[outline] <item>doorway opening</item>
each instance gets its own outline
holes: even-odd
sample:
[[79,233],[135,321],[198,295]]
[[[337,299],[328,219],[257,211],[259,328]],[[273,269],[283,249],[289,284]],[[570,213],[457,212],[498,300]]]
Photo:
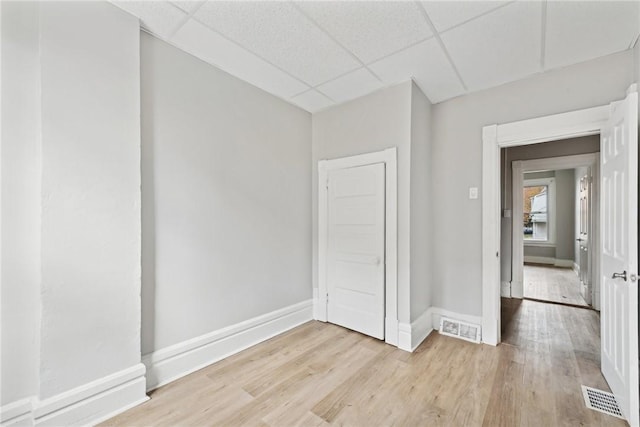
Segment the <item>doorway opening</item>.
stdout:
[[[505,241],[510,237],[506,232],[503,236],[503,262],[502,275],[506,285],[502,286],[502,296],[528,299],[587,308],[599,309],[599,280],[597,272],[597,260],[600,255],[597,236],[599,229],[599,134],[590,136],[503,149],[503,216],[504,228],[511,232],[511,248]],[[571,155],[547,157],[560,153]]]
[[[600,325],[600,370],[613,393],[623,415],[631,425],[640,425],[638,358],[638,194],[638,87],[634,84],[629,87],[625,98],[608,105],[505,124],[483,127],[483,186],[485,193],[482,205],[483,241],[482,263],[483,267],[483,342],[496,345],[501,341],[501,315],[500,299],[501,289],[501,240],[502,228],[500,202],[500,148],[523,146],[599,134],[601,151],[599,184],[603,202],[600,206],[600,215],[603,220],[599,232],[595,237],[600,241],[594,246],[599,251],[595,273],[602,286],[599,300],[601,308]],[[520,250],[518,246],[512,246],[514,256]],[[563,307],[589,313],[594,311]],[[522,232],[520,224],[514,238]],[[540,304],[544,306],[562,307],[558,305]],[[522,304],[535,302],[524,300]]]

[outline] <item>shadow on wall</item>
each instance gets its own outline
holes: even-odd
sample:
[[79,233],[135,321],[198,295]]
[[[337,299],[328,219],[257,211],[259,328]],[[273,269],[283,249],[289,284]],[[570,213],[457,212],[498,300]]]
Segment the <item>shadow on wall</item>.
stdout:
[[[155,185],[154,142],[154,126],[145,126],[145,115],[143,110],[141,117],[142,131],[141,156],[142,163],[141,178],[142,195],[141,199],[142,223],[142,249],[141,260],[142,264],[141,297],[141,351],[143,355],[152,352],[155,348],[155,333],[156,277],[156,238],[155,234],[156,224],[155,201]],[[153,103],[147,103],[146,109],[153,109]],[[149,111],[150,116],[153,117],[153,111]]]

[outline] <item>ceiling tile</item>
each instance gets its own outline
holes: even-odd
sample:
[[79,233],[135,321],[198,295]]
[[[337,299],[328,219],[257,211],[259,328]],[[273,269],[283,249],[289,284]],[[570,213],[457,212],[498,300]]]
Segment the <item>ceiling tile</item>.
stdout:
[[295,8],[291,3],[281,2],[242,2],[214,1],[205,3],[194,15],[198,20],[248,49],[291,73],[311,85],[319,84],[361,66],[354,58]]
[[369,68],[382,78],[385,83],[391,84],[407,80],[413,78],[433,104],[463,94],[465,90],[441,47],[435,39],[431,39],[383,59],[370,65]]
[[237,77],[276,95],[287,98],[310,88],[273,66],[221,36],[200,23],[190,19],[175,35],[170,41],[177,46],[207,62]]
[[381,87],[382,83],[367,70],[362,68],[346,75],[317,87],[316,89],[322,93],[327,95],[337,102],[342,102],[362,96],[372,92]]
[[115,5],[139,18],[143,27],[153,33],[164,38],[168,37],[183,21],[187,15],[184,11],[167,1],[120,1],[114,3]]
[[412,44],[430,37],[432,33],[420,12],[418,4],[411,2],[354,1],[349,2],[333,1],[312,1],[296,3],[303,11],[361,60],[367,63],[399,50]]
[[546,44],[545,67],[550,68],[573,64],[627,49],[640,30],[640,3],[636,1],[607,1],[605,2],[549,2],[547,6]]
[[534,73],[540,71],[541,33],[541,3],[537,2],[524,1],[510,4],[497,10],[451,30],[441,35],[442,40],[469,90],[477,90],[494,86],[519,79]]
[[295,97],[291,99],[291,102],[312,113],[316,112],[333,104],[333,102],[323,95],[315,90],[310,90]]
[[447,29],[479,16],[509,2],[507,1],[485,1],[479,0],[477,1],[423,1],[422,3],[437,31],[441,32]]

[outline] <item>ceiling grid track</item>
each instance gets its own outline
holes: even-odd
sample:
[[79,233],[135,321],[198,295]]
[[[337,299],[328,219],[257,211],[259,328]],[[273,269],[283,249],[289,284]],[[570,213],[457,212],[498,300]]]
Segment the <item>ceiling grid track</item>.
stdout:
[[[324,28],[320,24],[301,9],[295,2],[291,2],[294,8],[327,36],[346,52],[365,69],[380,82],[384,83],[382,79],[378,75],[368,68],[366,64],[349,49],[340,42],[330,33]],[[321,84],[314,86],[316,88],[321,85],[335,80],[345,75],[358,70],[359,69],[354,69],[340,76],[338,76]]]
[[546,37],[547,15],[547,0],[542,1],[541,16],[541,48],[540,63],[541,71],[544,71],[545,67],[546,45]]
[[193,8],[186,16],[177,26],[177,27],[168,34],[166,38],[169,40],[191,19],[192,19],[195,14],[206,2],[206,0],[201,0],[198,5]]
[[[339,79],[352,73],[362,69],[366,69],[366,67],[360,67],[355,69],[344,72],[332,78],[325,81],[323,81],[307,89],[292,96],[292,98],[300,95],[310,91],[328,83],[335,81]],[[331,99],[328,95],[327,98]]]
[[468,88],[458,69],[446,48],[439,34],[428,15],[422,3],[418,2],[418,5],[421,13],[427,24],[433,32],[435,40],[436,40],[446,57],[452,67],[462,86],[465,92],[468,92]]
[[238,42],[228,37],[224,34],[208,25],[195,17],[190,18],[209,29],[228,41],[260,59],[265,62],[297,81],[307,86],[311,89],[313,86],[307,82],[296,76],[279,66],[255,52],[247,48]]
[[478,15],[472,17],[457,24],[451,26],[439,32],[439,34],[443,34],[457,28],[467,24],[480,18],[490,14],[500,9],[515,3],[515,0],[514,1],[510,1],[488,10]]
[[[138,18],[143,31],[153,35],[217,68],[235,75],[281,99],[313,112],[329,107],[412,78],[429,97],[437,103],[484,88],[492,87],[551,70],[632,49],[637,45],[640,32],[636,19],[640,14],[637,2],[611,2],[611,7],[595,2],[579,7],[570,2],[553,3],[548,0],[534,0],[537,6],[527,7],[517,0],[493,2],[480,0],[469,8],[445,2],[436,4],[415,0],[397,8],[381,8],[374,4],[368,9],[364,0],[358,7],[314,7],[292,0],[283,2],[289,22],[268,8],[263,19],[258,11],[250,17],[263,25],[254,30],[243,14],[232,14],[233,2],[223,8],[224,19],[206,5],[214,0],[193,0],[186,2],[152,0],[147,2],[110,1],[115,5]],[[275,50],[280,42],[285,49],[290,43],[295,49],[290,53]],[[273,44],[265,45],[259,31],[273,37]],[[237,29],[244,25],[250,34],[246,37]],[[604,20],[616,25],[606,26],[593,25]]]

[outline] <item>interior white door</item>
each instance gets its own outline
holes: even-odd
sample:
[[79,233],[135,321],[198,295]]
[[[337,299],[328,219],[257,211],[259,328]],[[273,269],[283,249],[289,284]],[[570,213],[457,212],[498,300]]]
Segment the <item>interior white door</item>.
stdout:
[[385,295],[385,165],[380,163],[370,165],[329,171],[328,179],[327,278],[328,305],[327,309],[328,321],[379,339],[384,339]]
[[639,425],[638,314],[638,291],[637,287],[638,247],[637,223],[638,219],[637,183],[638,173],[637,92],[633,91],[628,94],[625,100],[612,104],[610,119],[601,134],[601,165],[602,181],[601,216],[602,256],[601,277],[601,333],[602,371],[618,402],[624,415],[632,426]]
[[591,280],[589,251],[590,223],[590,197],[591,181],[588,173],[581,177],[579,182],[580,186],[579,203],[579,236],[577,239],[579,243],[579,267],[580,289],[581,294],[586,303],[591,305]]

